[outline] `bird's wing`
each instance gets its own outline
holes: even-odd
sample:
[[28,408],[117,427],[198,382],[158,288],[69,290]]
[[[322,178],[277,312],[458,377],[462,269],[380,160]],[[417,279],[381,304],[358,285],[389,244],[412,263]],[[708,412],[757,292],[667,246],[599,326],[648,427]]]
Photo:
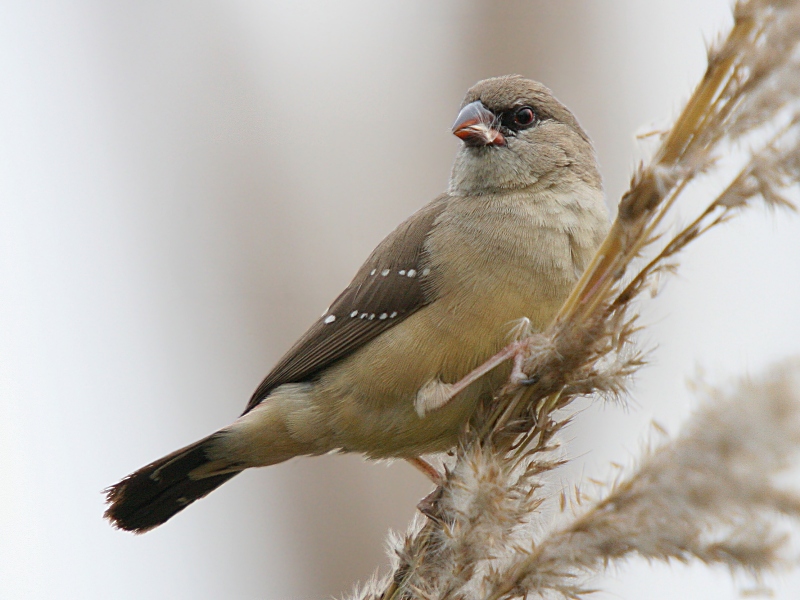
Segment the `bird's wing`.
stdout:
[[283,357],[255,391],[246,408],[245,414],[264,400],[273,389],[282,384],[306,380],[334,362],[352,353],[383,332],[397,324],[434,299],[436,292],[436,273],[430,271],[424,247],[426,238],[446,203],[446,196],[442,196],[410,217],[378,245],[348,286],[336,299],[327,311],[309,329]]

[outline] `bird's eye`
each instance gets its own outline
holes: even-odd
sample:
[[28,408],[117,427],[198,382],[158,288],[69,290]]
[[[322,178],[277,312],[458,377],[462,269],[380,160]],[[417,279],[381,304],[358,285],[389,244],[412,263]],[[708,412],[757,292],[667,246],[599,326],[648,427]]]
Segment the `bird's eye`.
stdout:
[[529,106],[518,108],[514,114],[514,121],[516,125],[524,127],[531,125],[535,118],[535,116],[533,111]]

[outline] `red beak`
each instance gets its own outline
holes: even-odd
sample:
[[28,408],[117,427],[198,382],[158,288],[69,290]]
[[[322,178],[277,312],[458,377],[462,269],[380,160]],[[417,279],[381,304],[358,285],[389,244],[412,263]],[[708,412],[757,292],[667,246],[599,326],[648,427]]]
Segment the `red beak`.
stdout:
[[505,145],[505,138],[496,127],[498,123],[497,117],[478,100],[467,105],[460,111],[454,124],[452,130],[455,135],[464,141],[467,146],[500,146]]

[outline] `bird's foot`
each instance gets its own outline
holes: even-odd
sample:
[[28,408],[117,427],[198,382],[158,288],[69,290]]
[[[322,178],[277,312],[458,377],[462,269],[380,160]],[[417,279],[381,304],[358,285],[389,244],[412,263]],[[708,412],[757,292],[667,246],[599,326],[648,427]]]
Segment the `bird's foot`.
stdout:
[[525,358],[524,347],[518,347],[513,356],[513,366],[512,371],[509,377],[509,384],[526,386],[535,384],[539,381],[540,377],[536,374],[529,376],[523,371],[523,365]]
[[417,505],[417,509],[425,516],[434,521],[441,521],[441,516],[438,507],[438,502],[441,498],[443,494],[443,486],[437,486],[433,491],[422,499]]

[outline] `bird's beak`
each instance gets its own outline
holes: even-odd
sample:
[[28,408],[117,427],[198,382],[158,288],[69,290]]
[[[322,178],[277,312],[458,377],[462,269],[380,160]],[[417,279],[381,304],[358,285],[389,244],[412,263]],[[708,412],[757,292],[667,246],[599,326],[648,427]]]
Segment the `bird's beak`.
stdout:
[[497,117],[478,100],[465,106],[458,115],[452,129],[454,135],[460,138],[467,146],[500,146],[505,145],[505,138],[495,126],[499,123]]

